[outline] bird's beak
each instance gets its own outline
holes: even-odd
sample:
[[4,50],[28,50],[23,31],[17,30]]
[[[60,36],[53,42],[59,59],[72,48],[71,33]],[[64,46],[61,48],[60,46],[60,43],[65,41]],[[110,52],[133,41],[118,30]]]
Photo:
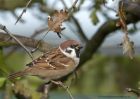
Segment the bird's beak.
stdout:
[[79,49],[82,49],[83,47],[84,46],[79,46]]
[[75,48],[78,50],[79,50],[83,48],[84,47],[80,45]]

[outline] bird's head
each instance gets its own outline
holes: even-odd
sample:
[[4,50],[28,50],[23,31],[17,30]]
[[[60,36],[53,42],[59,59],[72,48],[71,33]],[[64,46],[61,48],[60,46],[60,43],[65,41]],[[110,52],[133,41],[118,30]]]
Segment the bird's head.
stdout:
[[75,59],[75,58],[79,58],[80,56],[80,51],[82,47],[80,43],[74,40],[66,40],[68,41],[63,41],[65,42],[61,43],[59,47],[63,54],[64,54],[68,57]]

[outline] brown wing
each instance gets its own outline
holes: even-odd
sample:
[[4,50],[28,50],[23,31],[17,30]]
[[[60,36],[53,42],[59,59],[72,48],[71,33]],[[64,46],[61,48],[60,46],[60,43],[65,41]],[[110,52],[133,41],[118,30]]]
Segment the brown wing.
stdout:
[[57,48],[58,49],[54,49],[49,52],[46,53],[40,57],[28,64],[26,65],[30,67],[41,68],[39,69],[43,68],[41,69],[53,70],[64,69],[68,66],[70,65],[74,65],[74,61],[71,59],[67,57]]

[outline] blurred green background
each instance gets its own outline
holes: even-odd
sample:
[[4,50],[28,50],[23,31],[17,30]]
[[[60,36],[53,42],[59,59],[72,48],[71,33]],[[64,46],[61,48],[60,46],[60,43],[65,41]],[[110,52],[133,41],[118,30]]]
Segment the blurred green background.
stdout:
[[[136,44],[136,54],[134,59],[132,61],[128,56],[123,56],[121,48],[117,46],[121,42],[122,34],[123,34],[121,30],[113,31],[116,33],[109,34],[106,38],[102,43],[96,52],[92,53],[91,54],[88,50],[81,52],[85,54],[90,54],[93,56],[82,64],[77,71],[77,77],[71,75],[65,83],[70,86],[70,89],[73,95],[76,96],[75,99],[97,99],[92,96],[125,96],[133,96],[133,94],[128,93],[125,88],[131,88],[138,89],[140,85],[140,75],[139,38],[139,34],[136,32],[139,32],[139,23],[135,24],[135,26],[132,24],[129,25],[130,36]],[[62,33],[63,34],[62,39],[58,38],[56,34],[51,32],[46,36],[45,41],[53,46],[57,46],[62,42],[67,39],[75,39],[83,43],[86,48],[87,41],[91,39],[100,28],[103,24],[103,23],[113,19],[118,18],[115,16],[116,12],[112,10],[112,9],[117,10],[119,0],[111,0],[106,3],[106,6],[110,7],[110,9],[104,6],[105,0],[79,0],[77,7],[77,9],[73,12],[73,16],[68,21],[63,24],[66,28]],[[47,16],[52,14],[55,9],[60,9],[65,8],[64,3],[69,7],[72,5],[73,0],[33,0],[29,7],[29,8],[17,25],[14,25],[18,16],[19,16],[26,4],[28,0],[0,0],[0,24],[4,25],[14,34],[29,37],[34,33],[38,31],[42,31],[36,35],[34,39],[41,39],[43,35],[41,34],[46,32],[42,30],[47,28]],[[9,46],[2,43],[4,42],[0,42],[0,99],[11,99],[12,95],[14,98],[11,83],[6,78],[10,73],[15,72],[24,68],[27,63],[31,61],[30,57],[27,54],[23,49],[18,47],[18,49],[14,50],[16,46]],[[37,85],[38,86],[44,82],[36,77],[27,77],[18,80],[17,87],[15,87],[15,91],[20,92],[26,96],[30,96],[31,95],[33,99],[38,99],[42,94],[36,92]],[[53,88],[50,92],[50,99],[58,99],[58,95],[62,99],[61,97],[69,98],[69,97],[64,89],[59,87],[57,88]],[[38,51],[34,53],[34,57],[40,56],[42,52]],[[91,45],[92,48],[92,42]]]

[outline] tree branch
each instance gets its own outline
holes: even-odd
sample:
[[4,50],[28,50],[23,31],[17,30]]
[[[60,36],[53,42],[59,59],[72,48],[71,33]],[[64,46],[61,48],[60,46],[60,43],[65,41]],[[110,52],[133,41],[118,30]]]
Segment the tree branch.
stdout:
[[88,41],[85,47],[85,49],[81,56],[80,66],[84,64],[87,60],[89,60],[92,56],[97,50],[101,45],[104,40],[107,36],[109,34],[114,31],[118,29],[118,27],[116,27],[116,21],[118,20],[110,20],[106,22],[102,25],[91,39],[91,40]]
[[140,9],[139,11],[140,7],[140,1],[139,3],[130,1],[131,0],[125,0],[123,1],[125,9],[125,11],[128,13],[132,13],[130,14],[137,16],[140,20]]
[[78,31],[83,40],[86,42],[88,41],[88,39],[85,34],[80,24],[77,19],[73,16],[72,17],[72,18],[78,29]]
[[[89,60],[92,56],[97,50],[101,45],[102,43],[108,35],[109,34],[113,32],[118,29],[120,28],[118,27],[116,27],[116,22],[119,20],[109,20],[107,21],[102,25],[91,39],[91,40],[88,41],[85,47],[85,49],[81,56],[81,60],[79,66],[79,67],[83,65],[87,60]],[[127,15],[127,22],[126,22],[127,24],[132,23],[134,23],[138,21],[140,19],[130,15]]]
[[[37,43],[38,45],[38,40],[32,39],[28,37],[21,36],[17,35],[14,35],[17,39],[25,45],[25,46],[33,48],[36,48]],[[11,43],[11,46],[15,45],[19,46],[19,42],[18,44],[16,41],[9,37],[9,35],[2,32],[0,32],[0,42],[5,42],[10,45]],[[51,47],[52,46],[47,43],[42,41],[39,47],[39,50],[43,52],[44,52],[48,51]]]
[[1,24],[0,25],[0,29],[4,31],[6,33],[18,43],[19,43],[20,46],[24,48],[22,49],[26,49],[25,50],[31,58],[33,61],[33,57],[30,51],[18,40],[15,36],[10,33],[10,31],[6,28],[7,27]]

